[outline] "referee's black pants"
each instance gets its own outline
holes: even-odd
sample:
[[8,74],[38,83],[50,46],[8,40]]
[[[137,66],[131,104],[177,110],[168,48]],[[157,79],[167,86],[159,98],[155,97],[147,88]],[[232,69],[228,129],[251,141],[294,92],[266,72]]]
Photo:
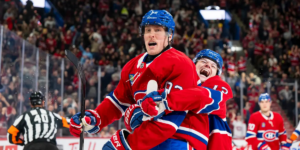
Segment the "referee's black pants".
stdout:
[[34,143],[30,143],[26,145],[25,146],[23,150],[58,150],[58,147],[57,149],[56,145],[53,144],[48,142],[32,142]]

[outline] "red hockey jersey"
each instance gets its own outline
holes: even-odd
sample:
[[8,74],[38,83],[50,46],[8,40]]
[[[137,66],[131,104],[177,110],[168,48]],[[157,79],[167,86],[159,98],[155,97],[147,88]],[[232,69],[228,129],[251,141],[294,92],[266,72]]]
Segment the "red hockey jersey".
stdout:
[[[100,105],[96,109],[101,118],[101,122],[100,127],[102,128],[116,120],[120,119],[127,107],[141,99],[146,95],[147,84],[149,80],[156,80],[158,84],[158,88],[161,89],[168,85],[171,93],[183,89],[197,87],[197,82],[198,78],[195,67],[192,61],[184,54],[172,48],[167,50],[155,58],[152,62],[146,63],[145,60],[148,54],[146,53],[140,55],[134,58],[126,64],[122,70],[120,82],[114,91],[108,95]],[[186,114],[183,110],[183,112],[175,112],[169,113],[156,121],[148,121],[144,122],[131,134],[127,138],[129,144],[133,150],[141,150],[150,149],[158,145],[169,138],[186,139],[190,143],[202,143],[195,149],[205,149],[207,142],[209,133],[208,130],[208,119],[207,115],[199,115],[191,113]],[[206,122],[206,126],[196,126],[202,122]]]
[[[232,150],[231,140],[232,142],[232,135],[229,127],[226,121],[226,101],[233,97],[232,91],[229,85],[218,76],[214,76],[205,81],[202,85],[196,88],[181,90],[183,91],[178,91],[168,94],[167,98],[168,100],[168,105],[169,109],[177,111],[181,111],[188,110],[194,113],[199,114],[210,114],[209,117],[210,133],[208,145],[208,149],[214,150],[215,149],[228,150]],[[203,122],[197,125],[201,126],[207,122]]]
[[265,141],[272,150],[279,150],[280,148],[280,144],[281,142],[285,142],[287,138],[285,129],[284,128],[283,120],[279,113],[273,112],[270,113],[270,117],[268,117],[264,115],[259,111],[252,114],[249,121],[248,126],[246,137],[246,141],[251,145],[253,150],[257,150],[258,147],[261,142]]
[[229,84],[224,81],[219,77],[221,76],[214,76],[205,81],[201,86],[212,88],[215,90],[220,91],[223,93],[223,97],[219,104],[220,108],[211,112],[209,116],[210,132],[209,140],[208,145],[208,150],[216,150],[214,149],[223,150],[232,150],[232,133],[227,123],[226,118],[226,101],[234,97],[233,96],[232,90],[229,85]]

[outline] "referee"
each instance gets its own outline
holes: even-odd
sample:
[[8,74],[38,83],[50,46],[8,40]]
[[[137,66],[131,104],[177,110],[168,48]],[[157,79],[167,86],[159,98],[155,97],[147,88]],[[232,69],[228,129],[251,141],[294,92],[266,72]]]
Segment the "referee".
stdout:
[[[21,145],[25,145],[24,150],[59,150],[56,146],[56,135],[58,127],[64,127],[69,128],[69,124],[67,123],[66,119],[62,117],[57,114],[44,109],[45,103],[45,99],[43,95],[40,91],[36,91],[30,95],[31,110],[26,112],[22,115],[18,117],[8,130],[7,137],[9,142],[13,144]],[[23,134],[23,139],[19,138],[20,134]]]

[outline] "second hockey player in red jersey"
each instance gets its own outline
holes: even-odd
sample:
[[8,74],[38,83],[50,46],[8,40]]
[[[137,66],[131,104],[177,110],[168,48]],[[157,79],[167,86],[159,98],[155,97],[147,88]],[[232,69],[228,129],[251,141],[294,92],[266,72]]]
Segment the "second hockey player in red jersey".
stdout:
[[[230,86],[217,75],[221,74],[222,59],[219,54],[209,49],[206,49],[199,52],[193,60],[196,66],[196,70],[200,78],[202,85],[195,88],[181,90],[170,93],[166,90],[162,92],[163,102],[164,105],[160,105],[157,112],[155,106],[157,105],[151,101],[155,101],[158,102],[158,100],[152,100],[151,96],[140,103],[141,107],[146,114],[153,114],[155,111],[154,116],[159,115],[166,109],[170,111],[183,111],[188,110],[196,114],[208,114],[209,120],[209,126],[210,134],[208,142],[208,149],[211,150],[219,149],[220,150],[232,150],[232,139],[231,132],[228,125],[226,121],[226,101],[233,96]],[[205,125],[207,122],[202,122],[193,124],[200,126]],[[184,132],[183,128],[179,127],[177,133]],[[196,145],[198,143],[191,143]],[[152,102],[155,105],[151,105]],[[192,137],[186,137],[189,138],[194,138]]]
[[261,94],[259,97],[259,101],[260,111],[254,113],[250,116],[246,137],[246,141],[251,145],[253,150],[279,150],[282,145],[283,149],[286,143],[287,138],[282,117],[278,113],[270,111],[271,105],[271,99],[269,95],[270,94],[264,93],[266,94]]

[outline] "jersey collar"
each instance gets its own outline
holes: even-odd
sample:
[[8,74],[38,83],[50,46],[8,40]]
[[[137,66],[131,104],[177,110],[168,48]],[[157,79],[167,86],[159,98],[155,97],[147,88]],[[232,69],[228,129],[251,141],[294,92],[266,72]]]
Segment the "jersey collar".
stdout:
[[[143,62],[147,63],[146,64],[146,68],[147,67],[158,57],[163,53],[157,54],[159,55],[155,57],[152,61],[148,62],[145,62],[145,60],[145,59],[148,54],[146,51],[141,58],[139,58],[138,62],[136,67],[139,68]],[[163,51],[164,52],[172,48],[173,47],[169,47],[169,48]]]
[[263,118],[267,120],[273,120],[274,116],[273,112],[271,110],[270,113],[270,117],[268,117],[261,113],[263,112],[259,111]]

